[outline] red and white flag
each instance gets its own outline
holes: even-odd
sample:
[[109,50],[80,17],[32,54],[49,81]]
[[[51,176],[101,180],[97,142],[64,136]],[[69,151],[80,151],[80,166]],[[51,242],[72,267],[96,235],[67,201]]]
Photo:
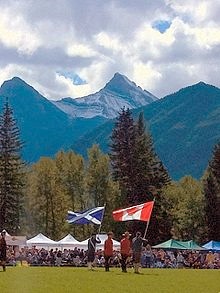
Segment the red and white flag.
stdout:
[[115,221],[127,221],[132,220],[149,221],[151,216],[152,208],[153,210],[154,201],[149,201],[151,202],[148,202],[138,205],[123,209],[115,210],[112,214]]

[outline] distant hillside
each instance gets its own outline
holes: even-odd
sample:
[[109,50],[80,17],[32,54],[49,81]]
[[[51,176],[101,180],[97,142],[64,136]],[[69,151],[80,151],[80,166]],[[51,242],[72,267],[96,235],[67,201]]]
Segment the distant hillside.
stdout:
[[[198,179],[202,175],[210,158],[213,147],[220,138],[220,89],[210,85],[201,82],[185,88],[173,94],[167,96],[146,106],[133,111],[135,117],[137,117],[138,113],[143,110],[151,132],[153,136],[157,153],[163,161],[173,179],[178,179],[183,176],[189,174]],[[85,155],[86,149],[94,143],[99,143],[103,151],[108,152],[109,139],[114,123],[114,119],[95,129],[89,134],[79,140],[73,145],[73,149]]]
[[32,87],[16,76],[15,78],[4,82],[0,89],[0,107],[1,109],[7,97],[12,108],[19,127],[21,132],[21,138],[24,142],[23,155],[24,159],[29,162],[33,162],[37,160],[42,156],[53,156],[59,149],[69,147],[73,141],[75,141],[78,137],[97,126],[105,121],[103,118],[87,119],[80,118],[76,119],[71,119],[63,112],[41,95]]
[[66,113],[71,117],[79,117],[90,118],[98,116],[106,118],[113,118],[117,116],[119,111],[122,107],[126,107],[132,109],[151,103],[157,99],[155,96],[139,87],[133,82],[130,81],[126,76],[116,73],[112,79],[107,83],[105,87],[98,92],[85,97],[78,98],[74,99],[70,98],[65,98],[59,101],[52,101],[57,107]]

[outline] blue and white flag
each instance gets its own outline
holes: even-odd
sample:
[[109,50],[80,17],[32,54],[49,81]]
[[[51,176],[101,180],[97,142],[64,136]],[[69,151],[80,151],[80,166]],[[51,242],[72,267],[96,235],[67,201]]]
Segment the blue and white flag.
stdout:
[[87,224],[91,222],[99,225],[101,224],[103,218],[105,206],[101,207],[98,207],[81,212],[76,212],[68,211],[67,222],[71,224]]

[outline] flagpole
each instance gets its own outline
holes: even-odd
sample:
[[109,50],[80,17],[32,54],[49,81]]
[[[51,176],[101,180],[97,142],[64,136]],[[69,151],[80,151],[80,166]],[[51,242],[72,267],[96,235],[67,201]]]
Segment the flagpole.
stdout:
[[106,205],[106,202],[104,205],[104,210],[102,216],[101,221],[98,232],[98,236],[99,236],[101,229],[102,223],[104,216],[105,209]]
[[[148,228],[149,227],[150,219],[149,219],[149,221],[148,220],[146,225],[145,232],[144,232],[144,235],[143,238],[145,239],[146,235],[147,234]],[[153,200],[155,202],[155,197],[153,198]],[[152,218],[150,217],[150,218]]]

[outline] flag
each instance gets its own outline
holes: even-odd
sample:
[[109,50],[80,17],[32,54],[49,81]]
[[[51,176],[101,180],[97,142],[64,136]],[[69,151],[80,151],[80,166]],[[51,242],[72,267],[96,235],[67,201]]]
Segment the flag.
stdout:
[[92,209],[87,210],[82,212],[76,212],[68,211],[67,222],[73,224],[87,224],[91,222],[99,225],[101,224],[103,218],[105,206],[101,207],[96,207]]
[[113,211],[113,213],[112,214],[115,221],[127,221],[132,220],[149,221],[151,216],[152,208],[153,210],[154,201],[149,201],[151,202],[148,202],[134,206],[127,208],[117,210]]

